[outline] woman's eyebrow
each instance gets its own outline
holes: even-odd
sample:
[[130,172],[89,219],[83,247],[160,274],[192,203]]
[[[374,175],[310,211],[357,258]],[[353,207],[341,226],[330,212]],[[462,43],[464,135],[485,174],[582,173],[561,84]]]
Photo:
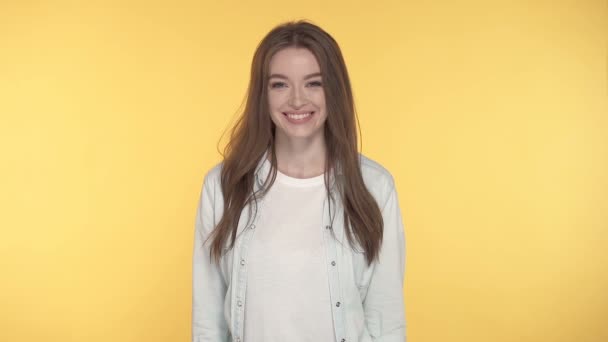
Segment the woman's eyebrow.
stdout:
[[[275,78],[288,79],[285,75],[279,74],[271,74],[268,78],[268,79]],[[304,79],[304,80],[317,76],[321,76],[321,74],[320,72],[316,72],[305,76]]]

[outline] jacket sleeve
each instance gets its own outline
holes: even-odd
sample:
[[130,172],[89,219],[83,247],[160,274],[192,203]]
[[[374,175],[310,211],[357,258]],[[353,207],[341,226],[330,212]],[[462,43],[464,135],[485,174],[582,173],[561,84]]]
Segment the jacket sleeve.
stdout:
[[228,342],[228,329],[223,313],[224,301],[227,289],[218,267],[212,263],[209,254],[209,246],[211,239],[203,245],[204,241],[215,226],[214,217],[214,191],[207,174],[203,183],[196,212],[193,256],[192,295],[192,342]]
[[406,342],[406,335],[405,308],[403,291],[405,266],[405,243],[404,230],[397,192],[392,182],[388,197],[381,208],[384,224],[383,241],[379,256],[379,260],[375,265],[366,298],[363,303],[366,324],[373,341],[392,342]]

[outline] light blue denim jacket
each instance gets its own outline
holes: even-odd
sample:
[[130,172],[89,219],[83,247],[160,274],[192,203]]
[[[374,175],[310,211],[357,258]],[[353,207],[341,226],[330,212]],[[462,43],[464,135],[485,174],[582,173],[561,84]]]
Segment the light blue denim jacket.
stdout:
[[[330,187],[335,199],[331,206],[332,214],[328,213],[328,198],[324,202],[322,230],[330,293],[335,338],[336,342],[376,341],[391,342],[405,342],[405,312],[403,292],[405,265],[405,246],[403,224],[394,179],[388,170],[366,156],[359,154],[362,173],[365,184],[381,208],[384,224],[383,240],[378,261],[367,266],[362,247],[349,245],[344,230],[343,208],[336,190],[334,177],[339,177],[343,174],[337,170],[336,176],[331,175]],[[223,198],[220,185],[220,171],[223,163],[218,163],[205,174],[196,214],[193,257],[192,342],[243,342],[244,307],[247,283],[248,256],[247,252],[249,244],[256,230],[258,221],[255,202],[244,208],[238,226],[235,247],[222,256],[219,268],[211,263],[209,255],[210,238],[203,246],[204,241],[219,221],[223,212]],[[255,189],[260,190],[270,170],[270,163],[267,159],[267,151],[256,167]],[[258,196],[258,206],[263,199]]]

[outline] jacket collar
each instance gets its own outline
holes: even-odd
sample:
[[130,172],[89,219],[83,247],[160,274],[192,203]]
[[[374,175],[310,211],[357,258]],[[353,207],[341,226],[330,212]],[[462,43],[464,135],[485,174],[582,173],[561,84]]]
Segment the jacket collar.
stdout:
[[[269,148],[264,153],[261,159],[259,160],[255,170],[255,176],[257,185],[261,187],[269,174],[271,170],[271,163],[268,159],[269,153]],[[331,173],[330,178],[330,189],[333,189],[335,182],[335,178],[334,173]],[[336,173],[339,178],[342,174],[341,166],[337,165],[335,174]]]

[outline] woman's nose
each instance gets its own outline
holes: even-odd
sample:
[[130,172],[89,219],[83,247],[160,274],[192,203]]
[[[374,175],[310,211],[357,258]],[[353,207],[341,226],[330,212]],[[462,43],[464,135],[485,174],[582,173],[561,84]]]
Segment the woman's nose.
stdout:
[[290,106],[298,107],[304,104],[306,99],[305,100],[305,96],[304,91],[296,87],[293,87],[290,95],[289,102]]

